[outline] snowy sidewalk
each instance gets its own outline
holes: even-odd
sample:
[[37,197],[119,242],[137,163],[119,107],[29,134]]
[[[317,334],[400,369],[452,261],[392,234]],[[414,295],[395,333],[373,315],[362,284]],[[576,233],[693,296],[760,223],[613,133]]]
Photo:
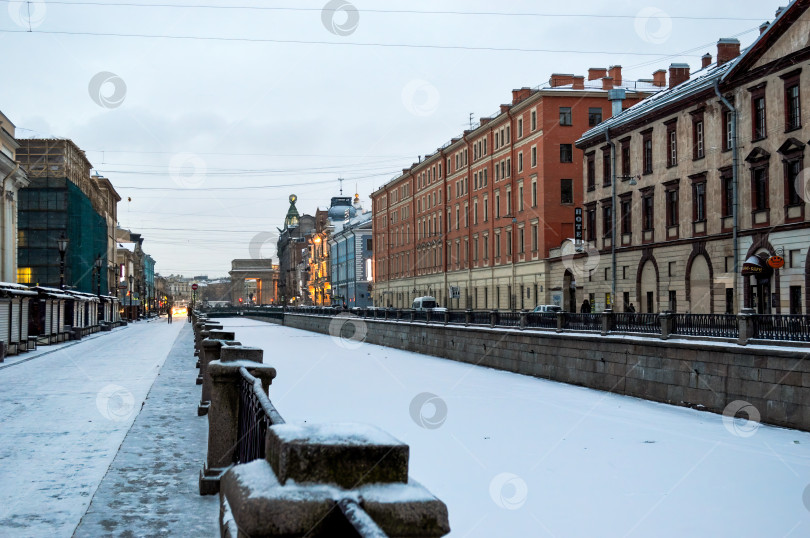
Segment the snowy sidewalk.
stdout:
[[200,497],[198,490],[198,475],[204,459],[207,442],[207,417],[197,417],[196,409],[200,399],[200,387],[195,384],[197,373],[193,351],[193,334],[189,324],[183,322],[181,331],[146,400],[142,410],[132,426],[74,535],[80,537],[108,535],[124,536],[214,536],[218,534],[218,496]]
[[[141,322],[68,345],[40,348],[37,352],[0,370],[0,536],[71,536],[88,508],[95,493],[139,413],[153,384],[176,341],[189,343],[191,334],[187,324],[158,322]],[[184,385],[177,388],[199,397],[194,381],[195,370],[190,351],[180,351],[186,353],[188,373]],[[193,407],[184,411],[189,420],[196,418]],[[204,444],[198,447],[197,461],[204,455]],[[119,511],[108,514],[117,521],[123,514]],[[160,494],[143,489],[146,495],[156,497]]]

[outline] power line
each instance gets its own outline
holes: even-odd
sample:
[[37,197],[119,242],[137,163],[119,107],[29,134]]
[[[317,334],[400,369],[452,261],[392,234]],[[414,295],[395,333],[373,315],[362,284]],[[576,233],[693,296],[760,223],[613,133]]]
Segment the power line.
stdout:
[[[663,53],[647,52],[612,51],[596,50],[575,50],[508,47],[468,46],[458,45],[430,45],[399,43],[386,43],[307,40],[288,40],[282,39],[205,36],[125,33],[42,30],[37,29],[33,31],[0,29],[0,33],[43,34],[49,35],[115,37],[207,41],[262,43],[297,44],[346,46],[369,47],[400,48],[454,50],[501,52],[552,53],[622,56],[638,56],[661,57]],[[682,56],[678,52],[670,56]]]
[[[77,6],[118,7],[195,9],[247,10],[262,11],[317,12],[331,11],[336,12],[343,11],[345,7],[331,8],[318,8],[271,6],[237,5],[197,4],[174,4],[170,3],[154,4],[148,4],[133,2],[114,3],[87,1],[79,1],[71,2],[55,0],[48,0],[48,4],[54,5]],[[401,15],[399,14],[480,16],[529,17],[556,18],[592,18],[615,19],[635,19],[639,15],[626,14],[568,13],[528,12],[468,11],[446,10],[437,11],[392,9],[379,9],[363,8],[360,12],[367,13]],[[726,21],[760,21],[760,18],[695,16],[673,15],[666,14],[667,18],[681,20]],[[4,3],[8,3],[13,0],[0,0]]]

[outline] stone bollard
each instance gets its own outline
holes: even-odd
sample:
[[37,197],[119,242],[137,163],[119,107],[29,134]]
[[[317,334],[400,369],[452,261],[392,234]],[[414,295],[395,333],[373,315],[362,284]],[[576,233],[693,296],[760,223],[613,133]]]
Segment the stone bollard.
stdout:
[[232,466],[238,441],[238,425],[240,401],[239,393],[242,377],[239,367],[246,367],[250,374],[261,380],[262,386],[266,392],[276,374],[275,368],[262,364],[263,353],[261,349],[242,346],[223,346],[220,351],[220,360],[213,361],[208,364],[207,370],[211,377],[211,401],[208,413],[208,443],[206,463],[200,473],[199,482],[200,495],[216,494],[219,490],[220,480],[225,471]]
[[204,321],[195,335],[195,351],[194,355],[198,356],[200,352],[200,345],[202,340],[208,336],[208,331],[215,330],[222,330],[223,326],[218,322],[214,322],[206,321],[205,323]]
[[744,346],[748,344],[748,342],[754,335],[754,316],[756,313],[754,309],[750,308],[743,308],[737,316],[738,330],[738,345]]
[[520,330],[524,330],[526,328],[527,324],[527,316],[528,312],[525,310],[521,310],[520,314],[519,325]]
[[671,312],[666,311],[659,314],[659,319],[661,330],[661,340],[667,340],[672,333],[674,328],[673,325],[674,321],[674,317]]
[[450,322],[450,315],[451,317],[450,311],[447,311],[447,309],[444,313],[444,319],[443,321],[445,325],[449,324]]
[[466,308],[465,313],[465,326],[469,326],[472,322],[472,310]]
[[564,331],[566,318],[566,312],[561,311],[556,313],[556,320],[557,324],[556,333],[560,333]]
[[201,400],[198,406],[198,416],[203,416],[207,414],[210,405],[211,385],[211,378],[208,372],[208,365],[213,361],[221,359],[221,348],[224,346],[238,346],[242,343],[232,340],[205,339],[202,343],[202,352],[200,356],[200,371],[197,384],[202,384]]
[[497,310],[493,310],[491,311],[490,312],[490,327],[495,327],[499,322],[499,313]]
[[601,335],[605,336],[612,331],[614,326],[613,323],[614,322],[613,313],[612,309],[608,309],[603,311],[601,321],[602,319],[602,326]]
[[238,529],[239,536],[357,536],[348,520],[366,522],[367,536],[409,536],[440,537],[450,532],[446,505],[408,475],[409,446],[375,427],[361,424],[342,423],[338,424],[285,424],[268,427],[266,442],[266,458],[234,466],[223,476],[220,497],[220,529]]

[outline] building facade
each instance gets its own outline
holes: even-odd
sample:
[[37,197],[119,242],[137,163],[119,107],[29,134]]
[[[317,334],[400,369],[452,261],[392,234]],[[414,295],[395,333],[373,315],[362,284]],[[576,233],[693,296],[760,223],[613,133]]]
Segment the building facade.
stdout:
[[337,225],[329,240],[329,259],[331,266],[331,276],[332,296],[334,304],[345,304],[347,308],[358,307],[365,307],[374,305],[371,293],[373,284],[372,235],[372,212],[364,212]]
[[[57,239],[64,235],[69,241],[65,256],[65,286],[83,292],[97,293],[96,260],[100,258],[105,269],[110,263],[109,221],[116,213],[115,206],[120,199],[108,182],[101,184],[89,174],[91,167],[83,152],[72,141],[65,139],[25,139],[18,142],[17,158],[30,179],[30,184],[20,191],[18,213],[18,283],[56,287],[60,286],[60,256],[57,246]],[[109,282],[110,270],[103,270],[101,287],[104,292],[110,291]]]
[[[779,10],[773,23],[762,26],[760,36],[742,54],[737,39],[720,39],[715,61],[708,53],[695,74],[687,64],[673,64],[669,71],[669,88],[588,132],[576,143],[584,152],[584,243],[552,258],[554,279],[575,283],[572,300],[588,300],[596,311],[611,306],[620,311],[632,308],[641,312],[736,313],[744,306],[762,313],[807,313],[810,308],[808,261],[810,194],[804,156],[810,135],[806,87],[810,87],[810,72],[805,64],[810,55],[807,39],[808,1],[798,0]],[[615,237],[615,274],[613,267]]]
[[19,196],[19,190],[29,185],[27,174],[17,161],[16,152],[19,145],[15,138],[15,125],[0,111],[0,175],[3,179],[0,201],[0,282],[17,283],[17,268],[18,228],[17,203]]
[[546,259],[551,250],[575,234],[575,208],[582,199],[582,161],[574,156],[574,143],[586,130],[612,115],[607,98],[610,89],[625,88],[629,106],[659,88],[654,81],[623,81],[620,66],[590,69],[588,77],[554,74],[545,88],[513,90],[511,105],[501,105],[500,111],[413,165],[372,194],[375,284],[373,294],[375,304],[408,307],[414,297],[433,294],[441,305],[454,309],[474,308],[527,309],[547,301],[549,278]]

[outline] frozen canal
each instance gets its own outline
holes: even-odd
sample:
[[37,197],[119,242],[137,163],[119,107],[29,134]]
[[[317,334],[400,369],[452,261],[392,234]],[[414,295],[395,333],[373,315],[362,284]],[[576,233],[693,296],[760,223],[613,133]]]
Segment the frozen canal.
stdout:
[[265,349],[265,362],[277,367],[278,375],[270,389],[271,399],[287,421],[374,423],[411,446],[410,474],[448,504],[453,537],[549,536],[554,537],[607,536],[667,536],[810,537],[810,433],[724,421],[722,416],[610,394],[378,346],[337,340],[327,336],[239,318],[221,319],[243,344]]

